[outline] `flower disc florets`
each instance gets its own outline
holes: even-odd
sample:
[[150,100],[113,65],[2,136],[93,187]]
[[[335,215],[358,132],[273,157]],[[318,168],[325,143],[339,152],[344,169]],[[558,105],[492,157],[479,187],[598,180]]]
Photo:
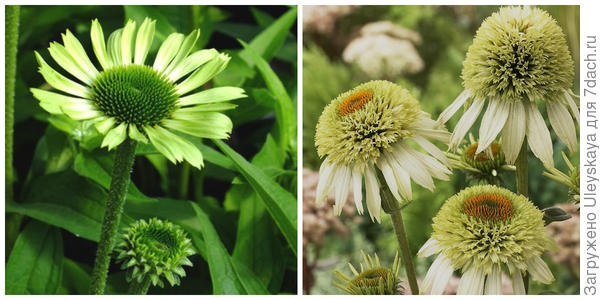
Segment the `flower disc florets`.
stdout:
[[117,245],[116,250],[119,254],[117,260],[122,263],[122,269],[128,269],[128,281],[134,280],[140,282],[149,277],[153,285],[163,286],[162,276],[172,285],[178,285],[180,281],[180,277],[185,277],[186,273],[182,267],[183,265],[192,266],[191,261],[187,257],[194,254],[190,239],[187,238],[187,234],[179,227],[169,222],[153,218],[148,221],[140,220],[131,225],[123,237],[122,241]]
[[161,75],[150,66],[130,64],[132,65],[114,67],[100,73],[91,86],[91,100],[106,116],[113,117],[120,123],[134,124],[140,126],[157,124],[169,116],[174,109],[178,96],[174,85],[166,76]]
[[336,270],[334,274],[340,282],[334,281],[334,285],[352,295],[395,295],[399,293],[399,280],[398,276],[399,270],[399,264],[398,255],[396,255],[392,269],[386,268],[381,266],[378,256],[375,253],[375,259],[370,255],[366,255],[361,251],[365,265],[361,264],[361,269],[360,274],[350,263],[349,266],[354,276],[352,279],[344,275],[340,272]]
[[533,101],[537,99],[546,100],[562,99],[563,90],[568,90],[572,87],[574,72],[573,63],[564,34],[554,19],[546,12],[540,9],[527,7],[505,7],[485,20],[480,27],[474,40],[468,51],[462,74],[465,88],[471,91],[478,98],[498,98],[511,102],[524,100]]
[[351,90],[340,95],[325,108],[319,120],[316,131],[315,140],[320,157],[327,156],[334,162],[346,165],[357,164],[374,163],[384,150],[389,150],[394,143],[403,138],[415,136],[414,124],[419,118],[421,113],[419,105],[406,89],[387,81],[372,81],[358,86]]

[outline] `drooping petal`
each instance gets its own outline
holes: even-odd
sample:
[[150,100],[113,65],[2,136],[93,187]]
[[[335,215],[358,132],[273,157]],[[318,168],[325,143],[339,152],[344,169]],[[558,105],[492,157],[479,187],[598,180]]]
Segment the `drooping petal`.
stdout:
[[485,283],[485,294],[488,295],[501,295],[502,293],[502,287],[501,272],[499,268],[494,266],[493,268],[492,266],[492,272],[488,276]]
[[538,256],[534,256],[526,261],[527,266],[527,270],[531,275],[533,280],[535,280],[544,284],[549,284],[554,281],[554,277],[552,273],[545,262]]
[[329,192],[332,187],[333,178],[335,174],[336,165],[333,163],[329,163],[327,159],[321,164],[319,175],[319,180],[317,185],[316,200],[316,204],[321,204],[327,200]]
[[432,191],[434,188],[434,184],[432,179],[430,175],[425,166],[421,163],[419,159],[411,155],[410,152],[406,151],[406,147],[401,141],[394,146],[394,150],[391,152],[403,168],[410,176],[416,183]]
[[242,88],[234,87],[219,87],[206,90],[183,97],[178,100],[178,103],[183,106],[192,105],[222,102],[246,97],[245,92]]
[[475,99],[471,105],[463,115],[460,119],[455,128],[453,134],[452,132],[449,148],[454,150],[461,143],[464,137],[475,121],[479,115],[485,103],[485,99]]
[[123,30],[121,38],[121,57],[122,57],[121,61],[123,65],[131,64],[132,60],[132,55],[134,47],[133,43],[134,43],[135,32],[136,26],[136,22],[132,20],[128,20]]
[[71,56],[64,46],[58,43],[52,42],[48,50],[51,56],[63,69],[71,74],[81,81],[90,86],[93,81],[93,77],[80,67],[76,60]]
[[146,17],[142,24],[138,30],[135,42],[135,47],[134,64],[144,64],[146,57],[151,46],[153,41],[155,31],[155,27],[156,21],[152,20]]
[[203,167],[203,158],[201,152],[196,146],[184,139],[159,126],[152,127],[147,125],[144,129],[151,143],[156,147],[158,151],[164,154],[168,158],[170,154],[174,160],[178,162],[185,160],[193,166],[199,169]]
[[110,130],[103,139],[101,147],[108,147],[109,151],[121,144],[125,139],[127,136],[126,132],[127,126],[125,123],[121,123],[120,125]]
[[103,31],[98,19],[93,19],[90,31],[92,46],[95,54],[100,64],[104,70],[108,69],[112,66],[112,62],[107,52]]
[[417,256],[422,258],[431,256],[432,255],[439,252],[441,249],[438,244],[438,241],[432,238],[429,238],[426,242],[420,249],[417,254]]
[[169,77],[170,73],[177,67],[182,63],[192,49],[200,35],[200,30],[196,29],[191,32],[183,41],[176,55],[169,64],[165,70],[164,74]]
[[219,53],[214,49],[204,49],[195,52],[189,56],[185,58],[183,62],[179,64],[172,70],[168,76],[169,79],[174,82],[179,80],[179,79],[195,70],[202,65],[216,57]]
[[367,207],[372,221],[376,220],[379,223],[381,223],[380,215],[381,205],[381,199],[379,191],[379,186],[374,172],[372,167],[367,167],[365,171],[365,175],[366,197]]
[[527,117],[524,106],[522,102],[514,102],[511,106],[509,115],[502,133],[502,148],[504,152],[507,163],[514,164],[523,144],[523,139],[524,141],[527,125]]
[[412,138],[419,146],[429,153],[434,157],[447,166],[450,166],[450,163],[444,152],[442,151],[436,146],[423,137],[419,135],[416,135],[416,136]]
[[157,72],[162,73],[163,71],[168,65],[176,54],[184,38],[184,35],[179,33],[171,33],[167,38],[160,47],[155,59],[153,66],[153,68],[157,70]]
[[95,123],[95,126],[98,131],[99,132],[104,135],[112,128],[113,128],[113,125],[116,124],[116,120],[115,119],[111,117],[108,117]]
[[39,71],[47,82],[51,86],[56,89],[72,95],[78,96],[82,98],[89,98],[90,89],[82,85],[67,78],[56,71],[47,64],[43,59],[41,55],[36,51],[35,53],[37,61],[40,66]]
[[68,30],[62,36],[64,45],[66,50],[68,51],[72,58],[76,60],[81,70],[85,71],[90,78],[95,78],[99,73],[95,66],[93,65],[83,47],[77,38]]
[[231,120],[224,114],[215,112],[193,113],[185,114],[179,111],[178,114],[173,114],[172,119],[167,119],[162,122],[164,126],[181,132],[199,137],[224,139],[228,137],[231,132],[233,126]]
[[354,168],[352,171],[352,179],[353,193],[355,204],[357,208],[358,213],[362,215],[364,211],[362,203],[362,174],[358,168]]
[[568,147],[570,152],[572,153],[576,152],[579,148],[577,142],[577,134],[575,126],[571,115],[567,109],[563,104],[558,101],[547,101],[547,111],[550,122],[554,130],[557,135]]
[[580,122],[580,112],[578,106],[573,98],[570,94],[569,92],[565,91],[564,92],[565,99],[566,99],[572,114],[574,115],[572,116],[576,119],[576,123],[579,124]]
[[179,95],[184,95],[202,85],[212,79],[216,75],[225,69],[230,59],[230,57],[224,54],[220,54],[209,62],[204,65],[193,73],[176,87],[177,91]]
[[339,170],[334,179],[335,195],[335,204],[333,208],[335,215],[339,216],[341,213],[343,207],[347,201],[350,184],[351,176],[351,170],[348,166],[340,165]]
[[479,295],[483,294],[485,275],[482,268],[477,268],[472,266],[463,274],[459,282],[457,291],[457,295]]
[[549,168],[554,167],[553,156],[553,147],[551,137],[548,128],[547,128],[544,120],[535,103],[530,103],[529,105],[525,105],[527,116],[527,137],[528,143],[533,153],[541,160],[543,164]]
[[148,143],[148,139],[139,131],[136,125],[132,124],[130,125],[129,126],[129,137],[139,142],[146,144]]
[[453,271],[450,260],[442,254],[440,254],[433,263],[429,269],[423,281],[423,291],[428,292],[429,290],[431,295],[442,295],[452,275]]
[[445,124],[464,104],[469,98],[471,96],[471,92],[468,90],[463,90],[458,96],[452,103],[452,104],[445,109],[439,116],[437,121],[435,121],[439,124]]
[[512,274],[512,280],[513,294],[516,295],[525,295],[526,293],[523,279],[521,271],[517,269]]
[[397,180],[397,185],[401,196],[408,201],[412,201],[412,193],[410,180],[410,176],[403,168],[393,155],[389,154],[385,154],[386,158],[392,169],[394,173],[394,175]]
[[479,131],[479,139],[476,155],[489,147],[503,128],[509,115],[510,107],[510,103],[501,99],[490,99],[487,109],[482,119]]
[[385,156],[381,156],[377,161],[377,166],[381,171],[383,175],[387,185],[395,199],[399,202],[403,202],[398,192],[397,181],[395,177],[392,169],[390,165]]
[[450,179],[448,175],[453,173],[445,166],[441,163],[436,160],[432,157],[426,154],[417,151],[413,149],[410,149],[413,151],[409,151],[413,156],[419,159],[422,164],[426,167],[432,177],[435,178],[446,181]]

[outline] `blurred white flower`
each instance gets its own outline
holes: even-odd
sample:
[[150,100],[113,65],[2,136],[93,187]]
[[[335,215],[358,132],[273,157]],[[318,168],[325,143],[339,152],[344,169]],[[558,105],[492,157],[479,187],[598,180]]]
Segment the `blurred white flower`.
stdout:
[[303,29],[309,31],[315,31],[322,34],[328,34],[332,32],[334,28],[336,20],[340,17],[348,14],[355,10],[357,6],[343,5],[324,5],[308,6],[309,5],[303,7]]
[[417,73],[424,68],[424,63],[413,44],[421,42],[421,38],[418,33],[392,23],[388,21],[382,21],[367,24],[360,30],[360,36],[350,42],[343,52],[343,59],[349,63],[356,63],[365,73],[374,78],[393,78],[405,74]]

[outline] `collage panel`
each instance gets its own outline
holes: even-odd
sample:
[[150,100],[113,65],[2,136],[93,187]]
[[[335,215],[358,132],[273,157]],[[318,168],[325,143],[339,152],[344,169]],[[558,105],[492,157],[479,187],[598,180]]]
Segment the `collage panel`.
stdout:
[[297,128],[296,121],[297,91],[297,6],[212,5],[162,6],[112,5],[71,6],[5,5],[6,76],[5,281],[5,295],[198,295],[297,294]]
[[303,186],[303,293],[344,295],[477,294],[579,294],[579,93],[579,6],[490,6],[486,5],[440,6],[305,6],[303,10]]

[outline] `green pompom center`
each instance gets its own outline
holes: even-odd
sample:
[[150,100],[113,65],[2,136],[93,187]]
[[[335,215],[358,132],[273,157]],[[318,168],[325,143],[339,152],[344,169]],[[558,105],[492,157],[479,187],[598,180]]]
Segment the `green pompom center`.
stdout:
[[159,123],[173,112],[178,97],[174,83],[147,65],[133,65],[119,66],[103,71],[96,79],[91,87],[92,100],[100,110],[107,116],[115,118],[120,123],[134,124],[139,126],[148,125],[152,126]]

